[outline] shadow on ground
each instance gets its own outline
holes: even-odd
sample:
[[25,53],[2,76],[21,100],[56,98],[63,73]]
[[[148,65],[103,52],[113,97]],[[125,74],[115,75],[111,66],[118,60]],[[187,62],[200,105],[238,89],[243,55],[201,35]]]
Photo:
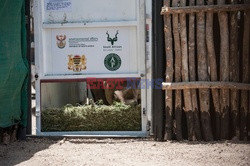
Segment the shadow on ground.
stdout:
[[13,143],[11,143],[7,145],[0,144],[0,165],[3,166],[10,166],[19,164],[32,158],[36,153],[44,150],[49,148],[52,145],[58,143],[58,140],[41,139],[37,139],[27,138],[27,140],[25,141],[17,141]]
[[56,137],[46,138],[40,137],[42,138],[36,138],[30,137],[25,141],[17,141],[13,143],[11,143],[7,145],[0,144],[0,166],[11,166],[20,164],[26,161],[31,159],[34,155],[39,156],[39,152],[43,151],[50,148],[50,146],[57,144],[59,145],[64,143],[64,141],[67,141],[73,144],[97,144],[116,144],[118,143],[123,144],[142,141],[151,141],[148,139],[109,139],[105,138],[101,139],[86,138],[70,138]]

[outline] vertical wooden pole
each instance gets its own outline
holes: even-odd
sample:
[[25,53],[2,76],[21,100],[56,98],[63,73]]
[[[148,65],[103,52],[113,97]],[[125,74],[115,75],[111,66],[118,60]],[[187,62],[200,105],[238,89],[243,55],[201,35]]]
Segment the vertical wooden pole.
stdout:
[[[247,136],[247,140],[250,141],[250,90],[248,94],[249,95],[248,100],[249,105],[248,106],[248,115],[247,118],[248,116],[247,123],[247,134],[248,132]],[[250,63],[250,53],[249,55],[249,65]],[[249,79],[250,77],[250,67],[249,69]]]
[[[205,34],[205,14],[203,13],[197,13],[197,42],[198,72],[198,77],[199,81],[209,81],[208,71],[207,60],[207,55],[206,46],[205,41],[206,43]],[[203,132],[204,140],[209,141],[213,140],[212,128],[211,127],[210,107],[210,93],[209,89],[200,89],[199,92],[200,103],[201,117],[201,121]],[[197,5],[204,5],[204,0],[197,0]]]
[[[182,62],[182,80],[186,82],[190,81],[189,80],[188,60],[188,50],[187,45],[188,47],[187,40],[187,30],[186,25],[187,27],[186,20],[186,15],[187,14],[184,13],[180,14],[180,20],[181,30],[180,28],[181,44]],[[184,91],[184,103],[185,107],[184,110],[186,114],[188,130],[188,139],[191,140],[196,140],[195,133],[194,133],[193,114],[192,102],[191,97],[191,93],[190,89],[186,90],[182,90]],[[180,1],[181,5],[179,6],[186,6],[186,0],[182,0]]]
[[[164,15],[164,23],[165,41],[166,59],[166,82],[172,82],[173,80],[173,65],[172,38],[172,30],[171,15],[167,14],[168,15]],[[164,93],[166,93],[166,99],[165,97],[166,105],[166,132],[164,138],[166,140],[171,140],[172,138],[173,120],[173,115],[172,96],[172,90],[168,90]],[[170,5],[170,0],[164,0],[164,5],[165,5],[169,7]]]
[[[181,62],[182,57],[181,52],[181,48],[179,28],[179,16],[178,14],[174,14],[172,15],[173,23],[173,30],[174,42],[175,60],[175,82],[181,82]],[[178,140],[182,140],[182,91],[180,90],[176,90],[175,97],[175,113],[176,131],[176,139]],[[178,5],[178,0],[173,0],[172,5],[173,7],[177,7]]]
[[[249,105],[248,106],[248,113],[247,126],[247,131],[248,135],[247,136],[247,140],[250,141],[250,90],[249,92],[248,96],[249,94],[248,101]],[[249,79],[250,77],[250,67],[249,69]],[[250,54],[249,56],[249,65],[250,63]]]
[[[239,82],[239,60],[240,58],[238,52],[238,28],[237,13],[239,12],[231,12],[230,15],[230,81],[235,82]],[[231,96],[230,101],[231,105],[232,129],[232,136],[235,137],[235,136],[239,138],[239,127],[238,123],[239,107],[239,91],[237,90],[231,90]],[[237,0],[231,0],[232,5],[233,4],[237,4]]]
[[[249,83],[249,64],[249,37],[250,17],[250,13],[249,11],[245,11],[244,16],[244,26],[243,45],[243,53],[242,60],[243,58],[242,70],[243,76],[242,74],[242,79],[243,83]],[[249,106],[248,101],[248,91],[242,91],[241,94],[241,109],[240,107],[241,114],[241,118],[240,120],[241,124],[240,129],[241,139],[246,140],[247,138],[248,133],[247,132],[247,117]],[[245,0],[245,3],[250,3],[248,0]]]
[[[209,58],[210,66],[210,75],[211,81],[218,81],[217,70],[216,56],[214,44],[213,26],[214,28],[213,21],[213,12],[208,12],[206,16],[207,16],[206,23],[206,35],[207,49],[207,53]],[[220,101],[219,94],[219,90],[217,89],[212,89],[212,94],[213,102],[215,110],[215,120],[216,124],[215,133],[215,138],[218,139],[220,138],[220,114],[221,116],[220,109],[220,102],[217,101]],[[212,5],[214,4],[213,0],[208,0],[208,5]]]
[[[195,46],[196,46],[195,39],[195,14],[193,13],[192,12],[189,16],[189,40],[188,44],[189,60],[189,67],[190,77],[190,81],[196,81],[196,65]],[[191,91],[192,104],[193,112],[194,126],[194,130],[197,140],[202,140],[200,125],[200,120],[198,104],[197,97],[197,90],[193,89]],[[195,6],[195,0],[190,0],[189,2],[189,6]]]
[[[228,20],[228,16],[226,12],[219,12],[218,15],[220,27],[220,38],[221,36],[220,45],[220,80],[223,81],[229,81],[229,37]],[[229,90],[222,89],[220,97],[221,97],[221,139],[228,139],[229,133]],[[218,0],[218,4],[225,4],[225,0]]]

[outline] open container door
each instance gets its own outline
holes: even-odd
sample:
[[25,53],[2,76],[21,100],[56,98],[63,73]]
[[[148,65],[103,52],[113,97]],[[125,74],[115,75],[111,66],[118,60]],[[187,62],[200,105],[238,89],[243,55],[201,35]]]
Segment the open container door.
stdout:
[[[145,1],[143,0],[52,0],[35,0],[35,48],[36,84],[36,135],[55,136],[70,135],[120,137],[144,137],[148,135],[147,126],[147,109],[146,86],[142,86],[140,90],[141,118],[141,126],[139,131],[44,131],[41,124],[42,119],[41,114],[47,103],[55,99],[50,99],[49,93],[54,91],[52,98],[61,97],[64,95],[63,84],[69,82],[71,83],[70,87],[74,87],[79,86],[78,82],[84,82],[81,87],[88,93],[89,91],[86,82],[91,79],[111,79],[142,80],[146,80],[145,61]],[[61,86],[61,91],[56,89]],[[81,95],[82,99],[87,96]],[[57,83],[62,83],[57,87]],[[70,90],[66,87],[65,91]],[[65,98],[71,98],[66,95]],[[48,88],[43,88],[49,85]]]

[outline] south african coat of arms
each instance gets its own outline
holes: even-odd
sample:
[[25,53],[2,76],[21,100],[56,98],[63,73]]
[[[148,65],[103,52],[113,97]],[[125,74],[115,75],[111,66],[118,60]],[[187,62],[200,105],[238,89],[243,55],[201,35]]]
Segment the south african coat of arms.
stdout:
[[57,44],[58,48],[63,49],[66,45],[66,40],[65,42],[66,38],[66,35],[58,35],[56,36],[57,42]]
[[75,72],[79,72],[83,70],[86,70],[86,62],[87,60],[85,55],[79,56],[81,55],[68,55],[68,68],[69,70],[73,70]]

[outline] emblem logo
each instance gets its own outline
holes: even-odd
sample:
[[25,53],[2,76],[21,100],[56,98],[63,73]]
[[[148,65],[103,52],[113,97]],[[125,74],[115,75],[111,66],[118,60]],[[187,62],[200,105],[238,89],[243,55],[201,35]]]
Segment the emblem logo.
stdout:
[[68,70],[73,70],[75,72],[79,72],[83,70],[86,70],[86,62],[87,60],[85,55],[79,56],[81,55],[68,55]]
[[114,45],[114,42],[118,41],[118,37],[116,36],[120,33],[117,32],[119,31],[117,30],[114,38],[111,38],[107,30],[107,33],[106,31],[107,37],[107,41],[112,43],[110,44],[113,45]]
[[109,70],[111,71],[115,71],[119,69],[121,65],[121,58],[116,54],[113,53],[109,54],[105,57],[104,62],[105,67]]
[[66,38],[66,35],[58,35],[56,36],[57,42],[57,44],[58,48],[63,49],[66,45],[66,40],[65,42]]

